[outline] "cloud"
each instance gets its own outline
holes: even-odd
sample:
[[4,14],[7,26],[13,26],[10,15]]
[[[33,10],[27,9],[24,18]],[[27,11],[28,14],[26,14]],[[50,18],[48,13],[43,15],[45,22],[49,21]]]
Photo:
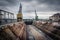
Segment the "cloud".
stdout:
[[17,5],[19,3],[16,3],[20,1],[18,0],[0,0],[0,6],[8,6]]
[[60,0],[38,0],[36,1],[40,4],[41,3],[42,5],[42,3],[47,5],[48,6],[48,10],[49,9],[52,11],[60,11]]
[[[10,9],[11,10],[11,7],[12,9],[17,8],[18,11],[18,7],[20,2],[23,4],[23,12],[34,12],[34,9],[36,9],[38,12],[44,12],[44,11],[60,11],[60,0],[0,0],[0,8],[2,8],[3,5],[5,7],[4,9],[8,9],[8,10]],[[9,7],[9,8],[6,8]],[[14,7],[13,6],[14,6]],[[13,8],[12,7],[13,7]]]
[[19,7],[19,2],[20,4],[19,0],[0,0],[0,9],[2,9],[13,13],[17,13],[17,11]]
[[60,0],[36,0],[40,3],[45,3],[53,5],[60,5]]
[[29,4],[22,7],[25,8],[24,12],[34,12],[34,8],[35,9],[39,12],[46,12],[50,11],[48,12],[55,11],[53,12],[57,11],[56,12],[58,11],[59,13],[60,9],[60,3],[59,5],[60,1],[58,0],[31,0],[33,1],[28,1],[24,2],[26,1],[23,2],[22,0],[23,4],[27,3],[25,4]]
[[22,2],[31,2],[33,0],[19,0]]
[[[18,13],[18,10],[19,10],[20,1],[22,4],[23,11],[22,11],[24,16],[24,18],[30,18],[31,17],[32,18],[34,16],[34,11],[36,9],[37,10],[37,13],[39,15],[39,17],[41,16],[41,17],[44,17],[45,14],[45,18],[47,18],[47,15],[52,15],[52,12],[54,14],[54,13],[60,12],[60,0],[0,0],[0,9],[3,9],[16,14]],[[31,16],[27,17],[28,15],[27,14],[29,14]],[[30,14],[32,14],[32,16]],[[43,15],[43,16],[40,15]],[[42,12],[42,13],[41,13]],[[27,15],[27,16],[26,15]],[[25,17],[26,16],[26,17]]]

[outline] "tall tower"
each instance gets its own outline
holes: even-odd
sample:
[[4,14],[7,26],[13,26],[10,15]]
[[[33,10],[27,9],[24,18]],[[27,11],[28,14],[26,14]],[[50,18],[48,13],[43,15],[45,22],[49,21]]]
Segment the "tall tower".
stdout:
[[18,22],[23,20],[22,9],[22,4],[20,2],[19,12],[18,10],[17,19]]
[[22,13],[22,4],[20,2],[19,13]]
[[37,22],[38,18],[36,11],[35,9],[35,19]]

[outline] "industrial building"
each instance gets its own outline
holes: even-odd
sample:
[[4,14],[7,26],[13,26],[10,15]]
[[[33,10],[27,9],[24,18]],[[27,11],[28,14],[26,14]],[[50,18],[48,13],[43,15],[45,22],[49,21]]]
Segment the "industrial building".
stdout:
[[60,21],[60,13],[57,13],[48,18],[52,21],[56,21],[56,22]]
[[5,24],[13,22],[14,18],[14,13],[13,13],[3,10],[0,9],[0,25],[3,24]]

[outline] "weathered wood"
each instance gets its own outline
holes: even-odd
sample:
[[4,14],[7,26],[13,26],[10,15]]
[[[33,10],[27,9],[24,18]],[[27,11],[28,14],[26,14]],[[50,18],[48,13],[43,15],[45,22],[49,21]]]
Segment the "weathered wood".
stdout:
[[[9,35],[12,39],[13,40],[26,40],[26,27],[25,29],[26,25],[25,26],[24,22],[17,22],[19,23],[14,23],[5,25],[2,27],[0,29],[4,31],[2,32],[4,32]],[[7,38],[8,38],[8,37],[7,36]]]
[[56,39],[59,40],[60,40],[60,31],[57,27],[59,26],[55,26],[51,23],[49,23],[47,22],[43,24],[41,21],[41,23],[37,23],[36,21],[36,25],[34,24],[37,28],[41,30],[51,37],[54,38],[54,40]]

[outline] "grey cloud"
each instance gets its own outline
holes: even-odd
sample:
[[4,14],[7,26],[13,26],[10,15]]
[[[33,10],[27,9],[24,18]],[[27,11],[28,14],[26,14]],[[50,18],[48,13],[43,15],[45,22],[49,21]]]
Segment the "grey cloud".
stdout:
[[45,3],[49,4],[53,5],[51,4],[56,5],[60,5],[60,0],[36,0],[40,3],[41,1],[41,3]]
[[60,10],[60,6],[56,6],[52,5],[54,6],[48,5],[48,7],[41,7],[37,8],[38,13],[39,11],[44,12],[52,12],[50,11],[59,12]]
[[[60,0],[28,0],[29,1],[25,0],[25,2],[31,2],[31,1],[36,1],[37,4],[35,4],[36,7],[35,8],[37,9],[37,11],[41,12],[40,11],[43,11],[44,12],[44,11],[60,11]],[[32,8],[29,8],[29,9],[32,9],[32,10],[24,10],[28,12],[34,12],[34,10]],[[49,6],[45,8],[45,6],[41,8],[41,7],[39,7],[39,5],[44,4],[45,5],[46,4],[46,6]],[[34,5],[34,4],[31,4],[31,5]],[[23,0],[24,1],[24,0]],[[27,8],[28,9],[28,8]]]
[[48,5],[48,9],[51,11],[60,11],[60,0],[37,0],[38,4],[46,3],[44,4]]
[[[18,5],[19,7],[20,0],[0,0],[0,9],[6,10],[11,12],[16,8],[15,12],[17,9],[18,11]],[[13,13],[14,13],[14,12],[13,11]]]
[[7,6],[9,3],[5,0],[0,0],[0,6]]
[[22,2],[31,2],[33,0],[19,0]]
[[19,2],[19,0],[5,0],[8,2],[12,5],[15,4],[13,5],[17,5]]
[[8,6],[17,5],[19,2],[19,0],[0,0],[0,6]]
[[[24,3],[31,3],[32,1],[36,1],[37,2],[37,4],[35,4],[36,7],[35,8],[37,9],[37,11],[41,12],[40,11],[60,11],[60,0],[0,0],[0,8],[5,9],[8,7],[8,10],[13,7],[12,6],[16,6],[16,7],[19,6],[19,4],[20,2],[24,2]],[[26,12],[34,12],[34,7],[32,5],[34,5],[34,4],[31,4],[31,5],[29,4],[30,6],[32,6],[31,8],[27,7],[27,9],[25,9]],[[45,7],[43,7],[41,8],[41,7],[38,7],[39,5],[41,5],[41,4],[46,4],[46,6],[49,6],[45,8]],[[23,7],[26,7],[26,6],[23,6]],[[1,7],[4,7],[4,8]],[[24,10],[24,9],[23,10]]]

